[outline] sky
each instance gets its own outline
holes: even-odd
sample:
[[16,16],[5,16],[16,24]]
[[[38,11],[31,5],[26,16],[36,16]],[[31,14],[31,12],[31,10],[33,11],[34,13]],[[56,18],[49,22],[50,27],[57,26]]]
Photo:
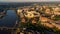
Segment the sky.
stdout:
[[45,2],[56,1],[60,1],[60,0],[0,0],[0,2]]

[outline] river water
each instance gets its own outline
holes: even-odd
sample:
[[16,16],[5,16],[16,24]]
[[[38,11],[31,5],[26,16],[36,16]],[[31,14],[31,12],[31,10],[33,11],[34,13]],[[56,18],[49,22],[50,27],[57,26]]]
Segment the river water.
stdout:
[[[17,16],[14,10],[7,10],[6,14],[3,14],[5,15],[1,18],[0,19],[0,27],[14,27],[16,23],[17,17]],[[4,31],[0,31],[0,34],[10,34],[10,32],[3,30]]]
[[7,10],[7,12],[2,18],[1,20],[0,18],[0,26],[3,27],[3,26],[6,27],[13,27],[16,23],[16,21],[17,17],[16,19],[17,16],[14,10]]
[[7,10],[7,12],[0,20],[0,26],[9,27],[13,27],[15,25],[16,21],[16,16],[17,16],[14,10]]

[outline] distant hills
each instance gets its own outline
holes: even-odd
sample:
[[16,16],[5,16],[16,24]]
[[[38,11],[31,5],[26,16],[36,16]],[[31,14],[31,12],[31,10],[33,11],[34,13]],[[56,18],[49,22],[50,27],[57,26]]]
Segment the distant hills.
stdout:
[[51,1],[53,2],[0,2],[0,5],[10,5],[8,4],[14,5],[22,3],[24,4],[27,3],[34,3],[32,4],[37,3],[41,3],[45,4],[43,3],[50,4],[56,4],[54,3],[58,4],[59,3],[60,5],[60,1],[55,2]]

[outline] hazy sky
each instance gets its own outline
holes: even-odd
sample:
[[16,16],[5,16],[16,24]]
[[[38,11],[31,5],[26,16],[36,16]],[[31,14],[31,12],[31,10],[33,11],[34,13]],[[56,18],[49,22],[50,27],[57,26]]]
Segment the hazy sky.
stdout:
[[55,1],[60,1],[60,0],[0,0],[0,2],[44,2]]

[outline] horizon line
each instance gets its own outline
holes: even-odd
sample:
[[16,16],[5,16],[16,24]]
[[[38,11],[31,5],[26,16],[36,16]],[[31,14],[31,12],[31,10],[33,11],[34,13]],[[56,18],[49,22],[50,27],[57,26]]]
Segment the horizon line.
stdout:
[[[60,2],[60,1],[41,1],[44,2]],[[1,2],[0,1],[0,3],[1,3]]]

